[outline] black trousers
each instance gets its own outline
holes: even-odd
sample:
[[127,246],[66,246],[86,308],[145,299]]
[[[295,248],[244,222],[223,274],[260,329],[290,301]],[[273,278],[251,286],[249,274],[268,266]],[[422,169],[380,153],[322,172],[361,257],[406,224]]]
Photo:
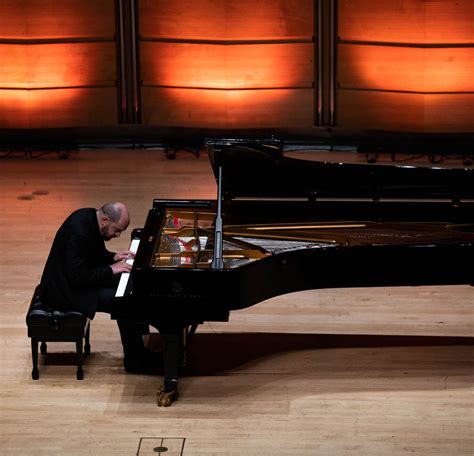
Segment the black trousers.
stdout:
[[[145,349],[142,336],[149,333],[149,329],[148,325],[123,319],[118,319],[117,321],[124,352],[124,357],[127,358],[134,359],[141,356]],[[98,288],[98,304],[97,311],[100,312],[111,313],[113,305],[112,300],[115,295],[116,290],[116,286]]]

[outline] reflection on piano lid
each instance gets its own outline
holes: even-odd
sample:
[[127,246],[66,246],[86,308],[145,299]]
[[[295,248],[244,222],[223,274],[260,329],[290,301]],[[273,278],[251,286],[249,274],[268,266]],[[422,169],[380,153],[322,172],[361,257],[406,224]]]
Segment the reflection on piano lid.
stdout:
[[[283,150],[289,148],[279,141],[252,141],[213,140],[208,142],[208,153],[217,180],[219,167],[223,168],[222,193],[225,200],[252,198],[300,198],[312,201],[322,198],[334,198],[349,199],[364,198],[373,200],[390,199],[402,200],[429,199],[436,201],[446,199],[454,201],[474,198],[474,168],[462,165],[461,161],[456,167],[450,167],[432,163],[426,164],[399,162],[376,164],[349,162],[339,162],[337,153],[328,154],[318,161],[314,159],[315,154],[308,153],[295,155]],[[312,158],[305,160],[305,156]]]

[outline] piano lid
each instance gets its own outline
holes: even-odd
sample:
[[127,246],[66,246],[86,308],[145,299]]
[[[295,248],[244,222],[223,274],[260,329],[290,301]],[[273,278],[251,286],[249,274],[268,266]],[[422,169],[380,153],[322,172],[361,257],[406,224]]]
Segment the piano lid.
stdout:
[[[337,163],[338,153],[334,152],[334,161],[294,158],[283,152],[283,142],[274,139],[262,140],[215,139],[205,141],[216,180],[218,180],[218,168],[222,166],[222,193],[224,200],[255,198],[302,198],[310,201],[328,198],[360,198],[378,201],[383,199],[450,200],[456,203],[462,200],[474,199],[474,169],[467,167],[450,167],[433,164],[421,165],[414,162],[396,162],[388,164],[370,163]],[[294,155],[305,156],[301,153]]]

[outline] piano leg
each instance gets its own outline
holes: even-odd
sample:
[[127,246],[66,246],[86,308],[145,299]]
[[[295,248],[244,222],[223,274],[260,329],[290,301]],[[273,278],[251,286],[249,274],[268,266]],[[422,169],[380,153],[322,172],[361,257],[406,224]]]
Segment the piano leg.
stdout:
[[158,391],[157,396],[157,405],[165,407],[170,406],[173,401],[177,400],[178,396],[178,366],[180,358],[182,332],[182,328],[175,330],[160,330],[160,333],[163,339],[164,345],[163,359],[164,365],[164,385],[162,390]]

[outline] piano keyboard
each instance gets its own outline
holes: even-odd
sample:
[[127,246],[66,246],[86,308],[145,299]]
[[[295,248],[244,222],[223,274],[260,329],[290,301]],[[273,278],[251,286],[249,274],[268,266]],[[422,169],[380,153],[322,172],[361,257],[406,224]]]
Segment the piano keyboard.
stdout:
[[[131,273],[125,272],[121,274],[121,277],[116,292],[115,297],[123,297],[125,294],[126,288],[129,280],[130,274]],[[134,253],[136,254],[140,241],[140,239],[133,239],[130,245],[129,250]],[[130,258],[126,260],[127,263],[133,265],[134,260]]]

